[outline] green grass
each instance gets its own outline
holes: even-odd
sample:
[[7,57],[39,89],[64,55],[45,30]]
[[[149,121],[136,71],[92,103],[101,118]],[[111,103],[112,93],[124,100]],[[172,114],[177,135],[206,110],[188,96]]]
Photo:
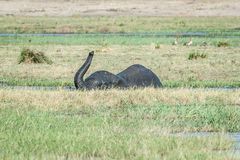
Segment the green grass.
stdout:
[[144,127],[150,127],[146,125],[153,122],[136,121],[133,119],[128,119],[124,120],[119,118],[108,117],[95,112],[91,117],[79,115],[78,112],[72,114],[64,113],[58,113],[40,112],[35,110],[27,111],[5,110],[0,113],[5,115],[0,119],[6,121],[1,124],[1,131],[2,143],[0,144],[1,148],[1,158],[13,158],[22,157],[22,159],[31,157],[36,158],[64,157],[75,158],[93,158],[110,159],[114,158],[121,159],[141,159],[164,158],[173,159],[178,158],[182,159],[189,158],[199,159],[204,158],[218,157],[223,159],[227,157],[224,153],[226,149],[230,149],[231,143],[228,139],[217,135],[207,138],[184,138],[165,135],[161,136],[161,133],[144,131]]
[[207,54],[203,52],[201,53],[197,51],[193,50],[189,53],[188,58],[190,60],[196,60],[200,58],[205,59],[203,58],[207,58]]
[[[11,44],[24,45],[54,45],[58,44],[63,45],[149,45],[153,43],[171,45],[175,38],[173,37],[158,37],[152,36],[148,37],[134,36],[127,36],[109,35],[111,36],[105,35],[94,35],[82,34],[84,35],[80,35],[58,36],[24,36],[4,37],[0,37],[0,44],[3,45]],[[206,44],[212,46],[217,46],[219,42],[224,41],[228,43],[233,47],[239,46],[240,42],[239,38],[235,38],[207,37],[194,37],[193,40],[193,46],[199,46],[203,44],[204,42],[208,43]],[[180,40],[179,45],[183,45],[183,43],[189,41],[189,37],[182,37]],[[31,42],[28,41],[31,40]]]
[[[168,80],[162,81],[163,85],[163,87],[168,88],[179,88],[183,87],[192,88],[216,88],[220,87],[221,88],[239,88],[240,86],[240,81],[230,81],[204,80],[202,81],[191,79],[191,76],[190,79],[187,81],[172,80]],[[32,78],[28,77],[19,79],[18,78],[6,77],[0,77],[0,87],[3,86],[3,87],[12,86],[40,86],[51,87],[51,86],[55,87],[59,87],[74,86],[73,81],[74,80],[56,80],[46,79]]]
[[[235,157],[226,150],[231,149],[232,143],[224,134],[218,134],[208,137],[178,137],[171,134],[171,132],[188,131],[229,131],[231,132],[240,131],[240,111],[239,107],[224,105],[209,104],[201,105],[196,104],[188,105],[168,105],[160,103],[156,103],[150,106],[146,105],[135,105],[127,104],[116,107],[109,107],[98,105],[91,107],[81,107],[77,109],[77,105],[70,103],[65,110],[61,104],[51,112],[51,108],[42,109],[37,103],[29,103],[27,99],[18,101],[17,99],[11,100],[6,97],[1,97],[0,120],[0,136],[1,140],[0,147],[1,148],[0,157],[7,159],[22,159],[31,158],[35,159],[50,158],[79,158],[84,159],[89,158],[112,159],[153,159],[157,158],[172,159],[227,159]],[[46,92],[41,92],[41,101],[45,102],[49,99],[44,98]]]

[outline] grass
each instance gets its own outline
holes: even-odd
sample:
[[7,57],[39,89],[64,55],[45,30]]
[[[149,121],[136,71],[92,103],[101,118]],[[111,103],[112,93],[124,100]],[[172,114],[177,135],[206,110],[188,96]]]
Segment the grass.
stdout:
[[[122,159],[152,159],[156,158],[173,159],[225,159],[234,158],[234,156],[225,151],[231,149],[232,143],[224,133],[215,135],[208,137],[182,137],[174,136],[172,133],[184,131],[206,131],[235,132],[240,130],[239,121],[240,121],[239,96],[239,92],[229,91],[222,91],[200,90],[198,91],[186,89],[173,90],[169,89],[160,90],[152,89],[145,89],[139,90],[117,91],[119,90],[81,92],[77,91],[72,92],[60,90],[56,91],[28,91],[0,90],[0,118],[1,130],[0,134],[1,140],[0,147],[2,148],[0,155],[3,158],[16,158],[20,159],[33,158],[49,158],[47,159],[71,158],[92,159],[90,158],[109,159],[113,158]],[[57,98],[57,102],[52,100]]]
[[[129,66],[136,63],[140,63],[149,68],[158,75],[166,88],[160,89],[115,90],[99,91],[74,91],[56,90],[52,91],[36,90],[18,90],[0,89],[0,159],[239,159],[231,151],[234,145],[225,132],[240,132],[240,107],[240,90],[196,89],[184,89],[175,87],[240,87],[239,38],[239,17],[99,17],[26,17],[0,16],[0,33],[98,33],[93,35],[89,34],[71,35],[62,37],[50,36],[41,37],[35,36],[26,36],[0,37],[0,83],[5,85],[60,86],[73,85],[73,77],[76,71],[84,61],[89,51],[95,50],[96,52],[93,62],[86,76],[98,70],[107,70],[113,73],[117,73]],[[175,37],[104,35],[99,33],[167,33],[192,32],[209,32],[209,37],[193,37],[193,46],[181,46],[184,42],[188,41],[188,37],[180,37],[178,46],[172,46]],[[51,65],[43,64],[18,64],[18,56],[23,48],[42,51],[55,63]],[[198,137],[176,136],[177,132],[200,132],[198,131],[219,132],[209,137]],[[189,61],[186,57],[193,50],[199,53],[208,53],[207,58],[194,61]],[[229,47],[217,47],[219,42],[227,42]]]
[[[68,46],[62,45],[2,45],[0,52],[0,81],[5,84],[14,85],[27,85],[50,86],[60,86],[73,85],[73,77],[76,71],[83,63],[89,51],[95,50],[96,54],[94,58],[91,66],[86,76],[98,70],[107,70],[113,73],[117,73],[133,64],[139,63],[153,70],[161,79],[165,87],[240,87],[239,66],[239,48],[229,47],[220,48],[209,46],[205,47],[195,46],[190,47],[162,45],[160,49],[155,49],[155,45],[132,46],[118,45],[105,45],[82,45],[84,46],[72,45]],[[21,50],[26,47],[42,51],[54,62],[52,65],[42,64],[18,64],[18,55]],[[208,58],[203,60],[194,61],[190,61],[186,58],[192,50],[199,52],[208,53]],[[118,62],[116,66],[116,59],[118,59]]]
[[[57,36],[20,36],[0,37],[0,44],[3,45],[11,45],[15,44],[22,45],[57,45],[55,44],[62,45],[125,45],[129,46],[134,45],[149,45],[155,43],[160,44],[171,45],[175,38],[173,37],[169,37],[147,36],[132,36],[110,35],[104,35],[100,34],[92,35],[88,34],[82,34],[84,35],[79,35]],[[200,46],[204,43],[206,42],[209,46],[218,46],[218,43],[222,41],[228,41],[228,45],[229,44],[233,47],[238,47],[240,43],[240,40],[237,38],[211,37],[194,37],[193,40],[193,46]],[[185,42],[189,40],[189,38],[187,37],[182,37],[179,41],[179,46],[182,46]]]
[[227,42],[220,42],[222,41],[218,42],[217,46],[220,47],[227,47],[231,45]]
[[[72,78],[74,74],[86,57],[87,52],[91,50],[96,50],[97,54],[91,67],[87,75],[97,70],[106,70],[117,73],[134,63],[140,63],[150,68],[162,79],[163,83],[166,87],[239,87],[239,55],[239,46],[240,42],[238,37],[239,33],[238,25],[240,20],[238,17],[166,17],[82,17],[75,16],[71,17],[24,17],[0,16],[0,23],[1,25],[0,32],[5,33],[83,33],[79,35],[55,36],[17,36],[19,35],[12,36],[0,37],[0,63],[0,82],[11,85],[28,85],[59,86],[72,85]],[[41,50],[55,62],[51,66],[45,65],[16,65],[16,53],[21,51],[24,48],[29,48],[33,50]],[[161,37],[154,35],[160,33],[176,33],[176,36],[181,32],[199,32],[197,31],[210,33],[205,37],[193,37],[193,46],[187,47],[182,46],[189,38],[180,36],[178,46],[170,46],[176,37]],[[207,59],[190,62],[185,59],[192,50],[201,53],[208,53]],[[107,35],[98,33],[128,33],[132,34],[131,36],[125,35]],[[217,48],[220,42],[227,42],[230,46]],[[154,34],[151,36],[140,36],[149,33]],[[117,66],[115,59],[119,60]]]
[[[217,46],[219,42],[228,41],[229,45],[233,46],[239,46],[239,38],[240,33],[238,24],[240,20],[238,17],[181,17],[116,17],[60,17],[14,17],[2,16],[0,19],[0,33],[77,33],[81,33],[81,35],[74,35],[61,37],[51,36],[29,36],[23,37],[18,35],[11,37],[0,37],[0,44],[4,45],[9,44],[29,44],[29,40],[33,44],[39,45],[48,44],[77,45],[101,45],[102,43],[106,43],[110,45],[148,45],[152,43],[170,44],[174,41],[174,37],[157,37],[158,33],[164,34],[169,33],[174,33],[182,38],[179,40],[182,44],[189,39],[185,37],[181,37],[182,32],[187,32],[189,33],[194,32],[207,33],[208,35],[204,37],[197,37],[193,39],[193,46],[205,44]],[[103,35],[98,33],[128,33],[133,34],[132,36],[126,35]],[[154,36],[145,36],[149,34],[150,33]],[[88,33],[93,33],[93,35]]]
[[[56,87],[60,88],[65,87],[73,87],[74,84],[73,84],[72,80],[62,79],[53,80],[49,79],[41,79],[29,77],[21,78],[22,79],[17,78],[7,77],[0,77],[1,81],[0,80],[0,85],[3,89],[5,86],[5,88],[13,86],[22,86],[51,87]],[[228,81],[208,80],[197,80],[193,77],[189,77],[188,80],[184,81],[178,80],[168,80],[162,81],[165,88],[214,88],[239,88],[240,86],[240,82],[238,81]]]
[[[233,157],[233,155],[227,155],[226,151],[231,147],[231,141],[222,135],[217,135],[207,138],[185,138],[166,135],[160,135],[146,131],[148,127],[142,122],[136,122],[131,120],[127,121],[119,118],[108,118],[105,116],[94,114],[94,117],[81,116],[77,115],[65,115],[61,113],[42,112],[34,110],[30,111],[9,111],[5,110],[0,113],[5,115],[2,120],[6,120],[8,122],[3,124],[1,130],[1,137],[3,137],[3,141],[0,145],[2,149],[1,156],[3,158],[14,158],[23,159],[31,157],[34,159],[38,158],[57,159],[61,158],[82,159],[90,159],[94,158],[103,159],[151,159],[155,158],[180,159],[190,158],[199,159],[212,159],[211,157],[222,159]],[[142,123],[145,125],[141,127]]]
[[45,16],[41,17],[1,16],[0,19],[0,33],[92,33],[103,32],[101,33],[110,32],[151,32],[170,32],[203,31],[215,31],[221,33],[226,31],[227,32],[231,31],[236,35],[240,34],[239,28],[240,18],[238,17],[176,17],[133,17],[135,16],[127,17],[109,17],[105,16],[101,17],[82,17],[78,16],[68,17],[49,17]]
[[188,56],[188,60],[194,60],[195,58],[195,60],[199,58],[203,58],[202,59],[207,57],[207,54],[205,53],[199,53],[198,51],[194,51],[194,50],[190,52]]
[[43,52],[31,50],[26,48],[24,48],[21,52],[20,57],[18,62],[19,64],[22,63],[42,63],[51,64],[53,63],[48,57],[47,58]]

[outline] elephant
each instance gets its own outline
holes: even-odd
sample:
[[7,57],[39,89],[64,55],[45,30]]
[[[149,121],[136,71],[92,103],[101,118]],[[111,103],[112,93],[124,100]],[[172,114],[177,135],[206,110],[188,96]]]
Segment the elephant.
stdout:
[[132,65],[116,75],[107,71],[102,70],[98,71],[95,72],[88,77],[84,80],[83,81],[83,77],[89,68],[93,59],[94,51],[90,51],[88,56],[84,64],[79,68],[74,77],[74,82],[76,89],[88,90],[95,89],[101,89],[118,88],[122,89],[129,88],[136,88],[153,87],[155,88],[162,87],[162,84],[157,76],[149,69],[139,64],[136,64]]

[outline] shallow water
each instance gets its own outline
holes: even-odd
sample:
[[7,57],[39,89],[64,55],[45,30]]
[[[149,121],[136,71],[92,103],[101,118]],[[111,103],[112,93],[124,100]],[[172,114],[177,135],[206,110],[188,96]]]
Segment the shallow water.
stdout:
[[34,36],[39,37],[52,37],[57,36],[55,37],[72,36],[116,36],[143,37],[176,37],[178,34],[178,36],[187,37],[209,37],[220,38],[218,37],[225,38],[239,38],[239,35],[234,35],[214,33],[202,32],[183,32],[179,33],[171,32],[140,32],[142,33],[137,32],[135,32],[130,33],[22,33],[18,34],[12,33],[0,33],[0,37],[30,37]]
[[15,86],[1,85],[0,83],[0,89],[5,89],[20,90],[50,90],[48,91],[55,90],[64,90],[71,91],[76,90],[74,86],[66,86],[62,87],[52,86]]
[[[21,90],[61,90],[72,91],[76,90],[75,87],[76,86],[61,86],[63,87],[55,86],[15,86],[7,85],[3,83],[0,83],[0,89],[4,89]],[[189,88],[189,89],[197,91],[202,90],[208,90],[225,91],[240,91],[240,87],[217,87],[215,88]],[[180,88],[175,88],[178,89]]]
[[234,144],[234,145],[231,151],[236,152],[238,154],[240,154],[240,132],[232,133],[228,132],[230,133],[225,133],[209,132],[179,132],[181,133],[176,133],[172,134],[175,136],[186,137],[207,137],[219,135],[223,135],[228,137],[233,140]]

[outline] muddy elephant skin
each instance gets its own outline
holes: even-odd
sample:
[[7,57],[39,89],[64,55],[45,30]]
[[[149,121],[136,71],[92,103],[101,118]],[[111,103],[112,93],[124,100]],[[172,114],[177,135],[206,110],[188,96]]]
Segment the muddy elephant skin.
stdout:
[[83,77],[87,71],[91,64],[94,53],[94,51],[90,52],[85,62],[79,69],[76,73],[74,77],[74,82],[76,89],[84,89],[88,90],[93,89],[99,89],[120,88],[133,88],[152,87],[156,87],[154,88],[162,87],[162,84],[157,76],[149,69],[139,64],[136,64],[132,65],[126,69],[116,75],[107,71],[97,71],[92,74],[84,80],[83,81]]

